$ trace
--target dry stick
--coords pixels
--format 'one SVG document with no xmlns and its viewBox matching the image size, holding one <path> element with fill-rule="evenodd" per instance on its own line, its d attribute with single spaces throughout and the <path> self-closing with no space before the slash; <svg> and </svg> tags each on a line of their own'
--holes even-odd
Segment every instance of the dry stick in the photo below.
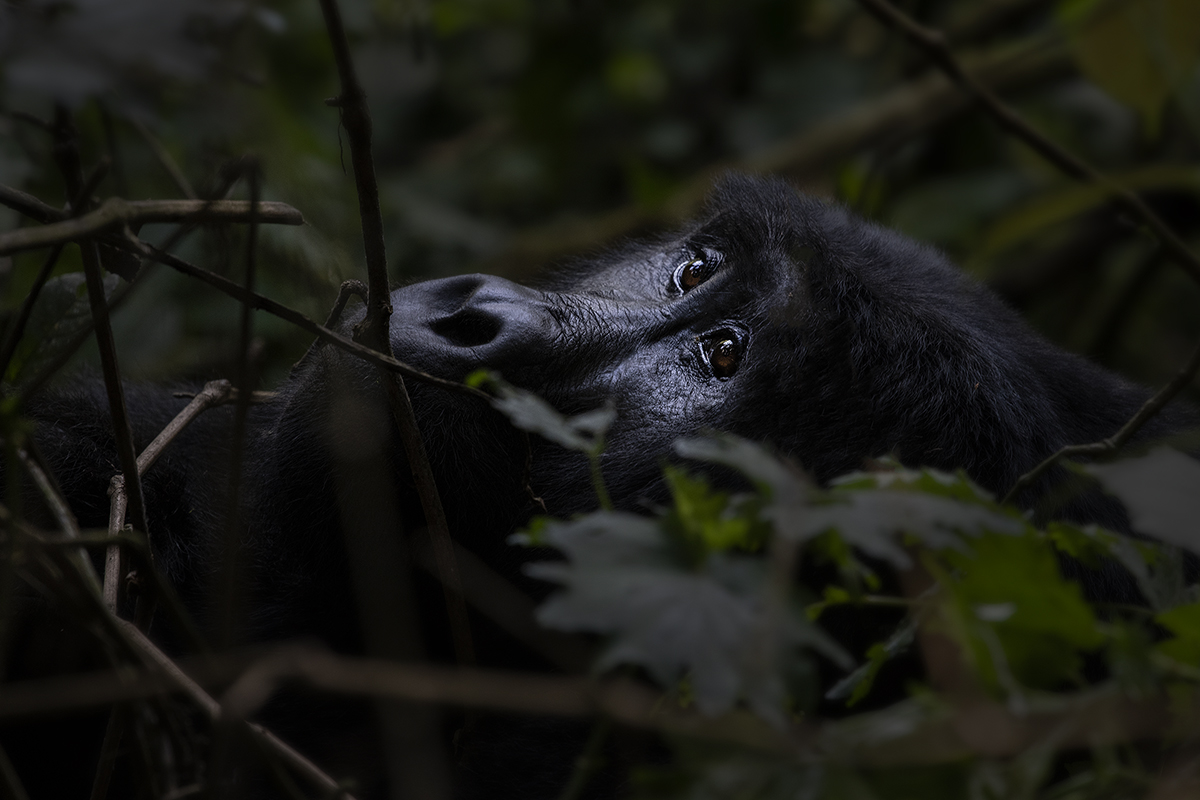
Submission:
<svg viewBox="0 0 1200 800">
<path fill-rule="evenodd" d="M 142 489 L 136 468 L 136 456 L 126 407 L 105 294 L 98 247 L 93 240 L 80 243 L 88 296 L 95 330 L 120 465 L 126 480 L 128 503 L 137 527 L 148 535 L 149 531 Z M 68 112 L 61 105 L 56 111 L 55 136 L 55 154 L 71 196 L 81 196 L 83 183 L 77 135 Z M 101 800 L 106 796 L 116 755 L 123 734 L 124 715 L 115 707 L 110 713 L 109 724 L 102 743 L 100 760 L 93 781 L 91 800 Z M 150 602 L 141 602 L 142 624 L 149 624 Z M 71 225 L 79 220 L 68 220 L 60 225 Z"/>
<path fill-rule="evenodd" d="M 291 308 L 258 294 L 247 294 L 240 284 L 158 249 L 127 233 L 127 239 L 118 245 L 193 277 L 238 300 L 249 303 L 255 308 L 285 320 L 333 345 L 375 365 L 441 388 L 475 397 L 490 402 L 491 397 L 484 392 L 454 381 L 436 377 L 330 330 Z"/>
<path fill-rule="evenodd" d="M 1135 415 L 1110 437 L 1095 443 L 1065 446 L 1020 477 L 1004 497 L 1001 503 L 1010 503 L 1022 492 L 1062 458 L 1075 456 L 1096 457 L 1112 454 L 1124 446 L 1138 431 L 1142 426 L 1156 415 L 1181 391 L 1190 384 L 1200 369 L 1200 344 L 1192 352 L 1187 362 L 1175 377 L 1145 402 Z"/>
<path fill-rule="evenodd" d="M 65 347 L 30 381 L 24 386 L 20 394 L 21 405 L 27 404 L 29 399 L 38 392 L 47 381 L 56 374 L 88 339 L 93 331 L 90 319 Z M 135 283 L 123 285 L 117 289 L 109 304 L 110 312 L 120 307 L 138 286 L 144 283 L 135 279 Z M 161 248 L 167 251 L 195 229 L 195 223 L 183 223 L 165 241 Z M 109 236 L 102 236 L 105 245 L 145 258 L 143 253 L 120 238 Z M 206 203 L 210 205 L 217 202 L 232 188 L 236 178 L 230 176 Z M 30 198 L 36 203 L 41 203 L 35 198 Z"/>
<path fill-rule="evenodd" d="M 185 673 L 136 627 L 124 621 L 118 620 L 118 624 L 129 642 L 177 688 L 189 697 L 214 722 L 221 721 L 221 705 Z M 335 793 L 344 800 L 354 800 L 353 796 L 344 791 L 343 787 L 310 761 L 262 726 L 255 723 L 245 723 L 251 734 L 267 751 L 275 755 L 320 790 L 331 795 Z"/>
<path fill-rule="evenodd" d="M 174 439 L 203 411 L 226 402 L 232 392 L 232 385 L 227 380 L 216 380 L 206 384 L 137 457 L 138 474 L 144 476 Z M 115 615 L 120 603 L 120 589 L 125 572 L 119 541 L 125 526 L 126 497 L 122 475 L 115 475 L 110 486 L 110 516 L 108 534 L 115 541 L 107 547 L 103 593 L 106 605 Z M 203 640 L 186 614 L 176 613 L 177 621 L 180 621 L 193 644 L 204 651 Z M 178 601 L 171 592 L 166 595 L 172 598 L 173 608 Z M 151 569 L 155 578 L 162 579 L 157 570 Z M 158 583 L 159 594 L 163 594 L 161 579 Z"/>
<path fill-rule="evenodd" d="M 44 261 L 22 303 L 21 309 L 12 323 L 5 332 L 3 343 L 0 347 L 0 376 L 5 375 L 18 345 L 22 337 L 36 301 L 49 278 L 65 246 L 65 242 L 59 242 L 54 245 Z M 87 200 L 95 190 L 108 172 L 110 163 L 106 160 L 98 164 L 86 181 L 82 189 L 72 200 L 70 206 L 72 215 L 77 216 L 88 204 Z"/>
<path fill-rule="evenodd" d="M 359 280 L 347 280 L 341 284 L 337 298 L 324 324 L 324 328 L 331 329 L 337 325 L 351 296 L 357 296 L 366 303 L 368 293 L 366 285 Z M 290 375 L 295 376 L 300 369 L 310 361 L 326 342 L 318 338 L 309 347 L 304 354 L 291 368 Z"/>
<path fill-rule="evenodd" d="M 219 705 L 193 681 L 183 674 L 170 658 L 148 639 L 138 627 L 109 613 L 97 591 L 86 590 L 90 584 L 79 571 L 78 563 L 72 560 L 67 563 L 85 589 L 81 600 L 96 612 L 103 631 L 109 633 L 125 653 L 154 668 L 154 673 L 145 680 L 131 681 L 127 667 L 115 670 L 117 682 L 106 684 L 107 689 L 116 689 L 119 694 L 100 699 L 101 706 L 124 700 L 149 699 L 161 694 L 164 687 L 158 676 L 166 678 L 171 685 L 189 695 L 212 720 L 219 711 Z M 277 756 L 321 790 L 331 794 L 340 790 L 339 784 L 261 725 L 247 724 L 252 734 L 266 750 Z M 6 509 L 0 506 L 0 521 L 38 542 L 46 541 L 36 531 L 11 518 Z M 0 692 L 0 717 L 4 716 L 5 702 L 19 697 L 20 692 Z M 26 701 L 24 711 L 39 712 Z M 45 551 L 52 556 L 57 548 L 49 548 Z M 84 681 L 94 680 L 94 676 L 85 676 Z M 91 700 L 99 699 L 92 693 Z"/>
<path fill-rule="evenodd" d="M 136 527 L 149 536 L 143 492 L 137 471 L 132 432 L 128 416 L 105 294 L 98 248 L 94 240 L 80 243 L 88 296 L 92 314 L 121 470 L 125 478 L 129 509 Z M 71 195 L 79 196 L 83 187 L 79 158 L 77 135 L 67 111 L 60 107 L 57 112 L 55 131 L 55 150 Z M 81 219 L 64 222 L 71 225 Z"/>
<path fill-rule="evenodd" d="M 372 125 L 363 91 L 357 78 L 336 0 L 319 0 L 337 64 L 343 92 L 336 102 L 349 139 L 363 231 L 369 290 L 366 315 L 355 334 L 355 339 L 391 356 L 390 325 L 391 307 L 383 229 L 371 145 Z M 406 388 L 401 377 L 394 374 L 384 376 L 385 389 L 416 485 L 433 543 L 450 624 L 456 658 L 462 664 L 473 664 L 475 657 L 465 598 L 443 507 Z"/>
<path fill-rule="evenodd" d="M 1195 704 L 1182 708 L 1162 694 L 1132 699 L 1109 687 L 1092 688 L 1067 697 L 1052 710 L 1015 714 L 1001 704 L 984 698 L 955 703 L 905 731 L 877 737 L 862 737 L 864 726 L 885 730 L 894 709 L 869 712 L 852 720 L 796 725 L 784 733 L 741 711 L 714 719 L 664 703 L 659 694 L 629 679 L 595 679 L 471 668 L 452 668 L 347 657 L 285 644 L 264 655 L 243 672 L 225 694 L 223 707 L 233 716 L 250 713 L 267 701 L 277 686 L 294 678 L 320 690 L 346 695 L 387 698 L 527 714 L 578 717 L 604 715 L 621 724 L 792 756 L 813 754 L 814 747 L 825 756 L 865 766 L 944 764 L 979 755 L 996 758 L 1018 755 L 1053 731 L 1067 731 L 1060 748 L 1092 747 L 1160 737 L 1168 728 L 1183 736 L 1200 732 L 1200 719 Z M 0 697 L 0 720 L 61 713 L 156 696 L 173 687 L 183 691 L 211 716 L 218 703 L 128 623 L 121 623 L 122 643 L 138 648 L 155 667 L 151 672 L 123 670 L 29 680 L 7 685 Z M 207 680 L 225 686 L 228 672 L 217 668 Z"/>
<path fill-rule="evenodd" d="M 234 641 L 237 583 L 240 570 L 240 496 L 243 454 L 247 418 L 252 396 L 252 369 L 253 309 L 249 303 L 244 301 L 241 309 L 235 378 L 238 391 L 233 420 L 224 549 L 223 582 L 218 600 L 221 618 L 222 645 L 227 646 Z M 246 298 L 254 293 L 256 270 L 257 225 L 252 217 L 259 204 L 260 174 L 258 163 L 248 165 L 248 176 L 252 219 L 248 230 L 244 290 Z"/>
<path fill-rule="evenodd" d="M 885 0 L 858 0 L 862 5 L 883 21 L 896 26 L 960 87 L 980 101 L 1003 128 L 1020 139 L 1068 176 L 1086 183 L 1096 184 L 1109 193 L 1120 207 L 1144 223 L 1154 234 L 1169 257 L 1179 265 L 1196 281 L 1200 283 L 1200 259 L 1137 194 L 1097 170 L 1041 134 L 1017 112 L 1003 102 L 989 89 L 964 69 L 947 44 L 944 36 L 938 31 L 922 26 Z"/>
<path fill-rule="evenodd" d="M 0 185 L 0 203 L 42 223 L 48 223 L 60 221 L 68 217 L 67 213 L 49 205 L 32 195 L 8 186 Z"/>
<path fill-rule="evenodd" d="M 226 650 L 240 638 L 239 616 L 242 609 L 241 585 L 244 567 L 242 517 L 240 512 L 241 498 L 241 483 L 247 418 L 253 389 L 253 308 L 244 301 L 241 308 L 235 376 L 239 392 L 233 417 L 222 555 L 215 589 L 218 618 L 218 647 Z M 207 787 L 212 797 L 217 797 L 225 782 L 232 754 L 232 732 L 226 723 L 215 726 L 210 752 Z M 252 218 L 259 203 L 260 171 L 258 163 L 250 163 L 247 169 L 252 217 L 248 234 L 244 286 L 245 295 L 253 295 L 256 273 L 257 226 Z"/>
<path fill-rule="evenodd" d="M 252 216 L 249 202 L 234 200 L 165 200 L 129 201 L 112 196 L 97 209 L 78 218 L 65 220 L 37 227 L 26 227 L 0 235 L 0 256 L 55 244 L 60 242 L 84 239 L 109 229 L 151 223 L 192 222 L 249 222 Z M 303 216 L 297 209 L 283 202 L 261 202 L 254 216 L 259 222 L 290 225 L 304 225 Z"/>
</svg>

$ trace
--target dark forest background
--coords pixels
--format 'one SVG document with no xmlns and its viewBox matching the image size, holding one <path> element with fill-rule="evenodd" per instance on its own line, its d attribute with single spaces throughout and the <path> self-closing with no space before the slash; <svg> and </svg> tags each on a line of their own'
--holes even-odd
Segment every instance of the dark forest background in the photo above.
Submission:
<svg viewBox="0 0 1200 800">
<path fill-rule="evenodd" d="M 969 272 L 988 282 L 1053 340 L 1152 386 L 1176 370 L 1200 332 L 1200 289 L 1159 255 L 1155 242 L 1108 203 L 1105 189 L 1075 183 L 997 127 L 902 39 L 850 0 L 638 0 L 354 0 L 342 8 L 370 105 L 392 280 L 397 283 L 466 271 L 485 271 L 523 279 L 549 264 L 600 248 L 606 241 L 674 224 L 697 208 L 714 175 L 727 168 L 769 171 L 945 250 Z M 261 229 L 260 290 L 320 320 L 344 278 L 361 277 L 362 247 L 347 142 L 325 99 L 339 93 L 330 48 L 316 3 L 207 0 L 20 0 L 0 7 L 0 182 L 58 204 L 66 201 L 48 136 L 22 114 L 49 120 L 55 100 L 76 111 L 87 164 L 107 154 L 113 166 L 97 193 L 136 199 L 182 197 L 217 185 L 222 165 L 249 153 L 262 161 L 265 199 L 286 201 L 304 212 L 306 226 Z M 1200 224 L 1200 5 L 1192 0 L 911 0 L 900 5 L 918 20 L 943 31 L 955 53 L 1049 137 L 1150 199 L 1157 210 L 1193 242 Z M 236 346 L 238 304 L 163 268 L 149 274 L 115 319 L 124 372 L 142 380 L 228 375 Z M 236 278 L 242 269 L 244 226 L 219 226 L 186 240 L 179 254 Z M 255 331 L 265 342 L 266 385 L 276 382 L 308 344 L 305 333 L 260 314 Z M 35 252 L 0 261 L 4 308 L 11 309 L 24 297 L 42 256 Z M 79 271 L 77 249 L 68 247 L 57 272 Z M 15 211 L 0 208 L 0 229 L 22 225 Z M 33 366 L 17 358 L 8 377 Z"/>
</svg>

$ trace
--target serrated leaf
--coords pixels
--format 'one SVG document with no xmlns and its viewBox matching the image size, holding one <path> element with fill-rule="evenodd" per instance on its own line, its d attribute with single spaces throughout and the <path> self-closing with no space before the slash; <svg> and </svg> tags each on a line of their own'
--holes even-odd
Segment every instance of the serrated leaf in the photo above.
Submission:
<svg viewBox="0 0 1200 800">
<path fill-rule="evenodd" d="M 815 649 L 840 664 L 850 665 L 849 656 L 833 641 L 800 614 L 788 617 L 778 630 L 766 633 L 766 613 L 762 602 L 765 567 L 761 559 L 719 553 L 710 555 L 698 569 L 682 563 L 666 532 L 653 520 L 624 513 L 600 512 L 574 521 L 547 526 L 543 539 L 566 554 L 568 562 L 544 562 L 528 565 L 528 574 L 565 587 L 538 609 L 538 621 L 551 628 L 609 633 L 613 639 L 598 668 L 624 663 L 643 665 L 661 684 L 670 685 L 687 675 L 699 709 L 708 715 L 728 711 L 740 696 L 762 717 L 781 724 L 785 685 L 777 664 L 763 665 L 761 642 L 769 634 L 782 652 L 803 646 Z"/>
<path fill-rule="evenodd" d="M 1140 458 L 1127 459 L 1107 464 L 1089 464 L 1083 468 L 1099 479 L 1107 491 L 1118 497 L 1126 506 L 1135 531 L 1200 554 L 1200 462 L 1169 448 L 1161 447 Z"/>
<path fill-rule="evenodd" d="M 879 490 L 831 491 L 828 503 L 811 506 L 792 530 L 804 540 L 835 528 L 845 540 L 868 554 L 888 561 L 899 569 L 911 567 L 911 559 L 893 536 L 900 532 L 914 536 L 933 549 L 962 548 L 960 534 L 976 536 L 988 531 L 1012 535 L 1022 532 L 1022 525 L 1011 517 L 983 506 L 912 491 Z"/>
<path fill-rule="evenodd" d="M 569 417 L 561 413 L 539 396 L 505 382 L 498 374 L 483 369 L 469 375 L 465 383 L 474 388 L 491 386 L 496 394 L 492 401 L 493 406 L 507 417 L 514 426 L 538 435 L 567 449 L 593 456 L 598 455 L 603 448 L 604 437 L 616 418 L 615 408 L 610 402 L 600 408 Z"/>
</svg>

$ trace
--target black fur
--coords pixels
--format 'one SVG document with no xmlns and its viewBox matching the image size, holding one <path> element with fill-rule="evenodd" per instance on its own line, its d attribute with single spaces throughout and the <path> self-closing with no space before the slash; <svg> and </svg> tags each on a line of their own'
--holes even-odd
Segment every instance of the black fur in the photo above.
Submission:
<svg viewBox="0 0 1200 800">
<path fill-rule="evenodd" d="M 889 452 L 908 464 L 963 469 L 986 488 L 1002 493 L 1025 471 L 1062 445 L 1097 440 L 1115 431 L 1142 404 L 1147 392 L 1045 342 L 984 288 L 960 274 L 941 254 L 820 200 L 799 196 L 782 182 L 734 177 L 719 186 L 703 219 L 675 238 L 634 246 L 565 269 L 531 289 L 489 276 L 465 276 L 412 285 L 393 293 L 392 341 L 397 357 L 433 374 L 457 380 L 484 365 L 571 413 L 612 401 L 619 413 L 602 466 L 617 505 L 632 508 L 661 497 L 660 466 L 675 438 L 713 428 L 768 442 L 824 481 Z M 386 509 L 362 509 L 363 497 L 393 497 L 408 530 L 420 523 L 420 510 L 371 366 L 326 346 L 307 359 L 274 401 L 252 412 L 246 456 L 244 562 L 249 583 L 243 639 L 258 641 L 310 636 L 346 653 L 362 651 L 351 566 L 341 531 L 344 512 L 386 518 Z M 524 441 L 500 416 L 474 399 L 411 381 L 410 390 L 453 530 L 459 541 L 516 582 L 523 553 L 504 541 L 535 509 L 523 482 Z M 203 623 L 214 625 L 208 604 L 224 517 L 230 411 L 208 412 L 145 478 L 157 561 Z M 61 393 L 37 407 L 38 441 L 85 527 L 106 525 L 108 478 L 117 471 L 103 392 L 87 386 Z M 467 752 L 459 796 L 551 796 L 561 787 L 571 755 L 514 761 L 488 739 Z M 595 506 L 583 458 L 535 439 L 530 486 L 553 514 L 565 515 Z M 141 448 L 185 402 L 162 390 L 137 389 L 129 396 Z M 715 377 L 701 352 L 701 339 L 716 329 L 731 329 L 745 347 L 740 367 L 728 380 Z M 529 666 L 533 659 L 481 625 L 485 665 Z M 441 595 L 432 583 L 416 588 L 434 652 L 447 649 L 437 619 Z M 684 294 L 673 279 L 680 264 L 699 255 L 716 268 L 707 280 Z M 1073 517 L 1123 525 L 1119 509 L 1087 497 L 1067 510 Z M 322 717 L 323 737 L 300 727 L 292 733 L 325 756 L 346 729 Z M 1178 426 L 1179 420 L 1155 422 L 1148 436 Z"/>
</svg>

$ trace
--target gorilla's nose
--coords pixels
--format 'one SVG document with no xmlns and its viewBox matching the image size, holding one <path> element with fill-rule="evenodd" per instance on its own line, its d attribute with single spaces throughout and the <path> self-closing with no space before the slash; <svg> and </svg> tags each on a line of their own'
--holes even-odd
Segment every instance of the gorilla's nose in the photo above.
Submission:
<svg viewBox="0 0 1200 800">
<path fill-rule="evenodd" d="M 543 360 L 555 336 L 556 324 L 542 293 L 495 276 L 465 275 L 416 284 L 393 293 L 393 345 L 397 353 L 435 369 L 458 371 L 486 365 L 503 370 L 507 367 L 531 365 Z"/>
</svg>

